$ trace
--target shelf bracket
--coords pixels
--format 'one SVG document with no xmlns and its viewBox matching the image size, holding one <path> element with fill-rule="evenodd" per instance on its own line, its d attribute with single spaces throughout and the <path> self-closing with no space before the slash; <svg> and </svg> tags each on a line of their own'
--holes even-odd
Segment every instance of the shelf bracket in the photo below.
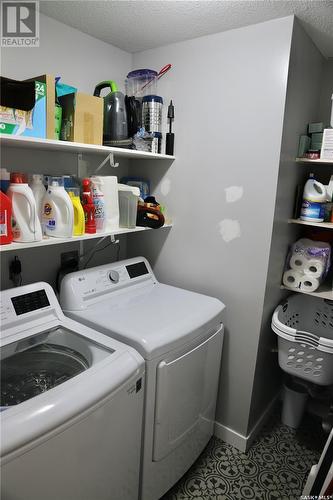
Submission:
<svg viewBox="0 0 333 500">
<path fill-rule="evenodd" d="M 84 160 L 83 159 L 83 154 L 81 153 L 80 152 L 77 156 L 77 177 L 80 179 L 87 177 L 88 177 L 88 162 Z"/>
<path fill-rule="evenodd" d="M 96 169 L 95 172 L 99 171 L 99 170 L 109 162 L 111 167 L 113 168 L 117 168 L 119 165 L 119 163 L 115 163 L 114 158 L 114 154 L 111 152 L 104 160 Z"/>
<path fill-rule="evenodd" d="M 112 234 L 111 233 L 110 238 L 112 244 L 117 244 L 119 243 L 119 239 L 116 239 L 114 234 Z"/>
</svg>

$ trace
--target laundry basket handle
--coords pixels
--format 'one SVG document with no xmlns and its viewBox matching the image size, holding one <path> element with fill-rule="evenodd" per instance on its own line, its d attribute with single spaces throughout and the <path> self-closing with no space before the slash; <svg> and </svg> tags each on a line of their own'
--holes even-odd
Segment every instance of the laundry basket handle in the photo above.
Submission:
<svg viewBox="0 0 333 500">
<path fill-rule="evenodd" d="M 305 331 L 297 330 L 295 336 L 295 340 L 302 343 L 309 345 L 313 347 L 318 347 L 319 343 L 319 337 L 315 335 Z"/>
</svg>

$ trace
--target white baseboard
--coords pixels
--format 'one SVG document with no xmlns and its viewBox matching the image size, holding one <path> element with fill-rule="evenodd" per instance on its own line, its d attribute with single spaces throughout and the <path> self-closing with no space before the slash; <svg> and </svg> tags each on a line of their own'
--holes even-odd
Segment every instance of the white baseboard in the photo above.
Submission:
<svg viewBox="0 0 333 500">
<path fill-rule="evenodd" d="M 231 428 L 224 425 L 216 421 L 215 424 L 214 435 L 220 439 L 231 445 L 235 447 L 241 451 L 246 452 L 249 448 L 257 436 L 280 396 L 280 391 L 271 401 L 268 405 L 247 436 L 241 434 Z"/>
<path fill-rule="evenodd" d="M 216 421 L 215 424 L 214 435 L 223 441 L 233 446 L 241 451 L 246 451 L 246 436 L 245 436 L 226 426 Z"/>
</svg>

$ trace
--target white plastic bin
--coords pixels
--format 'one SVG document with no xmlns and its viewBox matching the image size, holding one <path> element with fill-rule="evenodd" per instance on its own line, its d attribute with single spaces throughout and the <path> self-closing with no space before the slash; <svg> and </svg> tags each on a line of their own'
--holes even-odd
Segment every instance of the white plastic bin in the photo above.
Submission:
<svg viewBox="0 0 333 500">
<path fill-rule="evenodd" d="M 136 187 L 130 186 L 123 184 L 118 184 L 119 210 L 119 226 L 127 228 L 136 228 L 137 207 L 140 194 L 140 189 Z"/>
<path fill-rule="evenodd" d="M 306 387 L 294 381 L 289 381 L 291 382 L 286 383 L 284 387 L 283 406 L 281 419 L 283 424 L 284 424 L 295 429 L 299 427 L 301 421 L 304 413 L 306 404 L 308 397 L 308 393 Z"/>
</svg>

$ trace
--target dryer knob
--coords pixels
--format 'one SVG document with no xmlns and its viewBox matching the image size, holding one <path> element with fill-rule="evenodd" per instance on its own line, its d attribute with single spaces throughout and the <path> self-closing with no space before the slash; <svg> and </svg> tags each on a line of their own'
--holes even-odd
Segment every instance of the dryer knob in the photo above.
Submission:
<svg viewBox="0 0 333 500">
<path fill-rule="evenodd" d="M 109 272 L 109 278 L 112 283 L 118 283 L 119 281 L 119 273 L 116 271 L 113 270 Z"/>
</svg>

